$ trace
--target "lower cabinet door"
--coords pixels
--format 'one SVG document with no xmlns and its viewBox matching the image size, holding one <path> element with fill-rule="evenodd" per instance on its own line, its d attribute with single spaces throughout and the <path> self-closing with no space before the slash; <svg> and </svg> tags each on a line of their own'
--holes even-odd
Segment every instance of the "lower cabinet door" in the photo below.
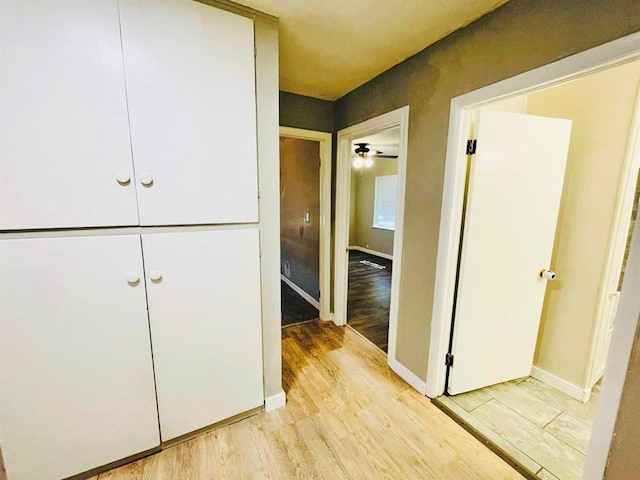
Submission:
<svg viewBox="0 0 640 480">
<path fill-rule="evenodd" d="M 140 236 L 106 236 L 100 237 L 0 240 L 0 443 L 9 480 L 49 480 L 65 478 L 159 446 L 159 436 L 140 241 Z"/>
<path fill-rule="evenodd" d="M 263 404 L 263 386 L 259 246 L 258 230 L 253 228 L 197 232 L 150 234 L 142 236 L 150 320 L 162 441 L 166 441 L 210 425 L 259 406 Z"/>
</svg>

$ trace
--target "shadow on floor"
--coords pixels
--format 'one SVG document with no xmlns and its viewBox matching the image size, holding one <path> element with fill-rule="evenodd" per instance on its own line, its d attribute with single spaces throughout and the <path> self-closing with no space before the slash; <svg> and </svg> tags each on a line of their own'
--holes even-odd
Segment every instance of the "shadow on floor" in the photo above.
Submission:
<svg viewBox="0 0 640 480">
<path fill-rule="evenodd" d="M 319 311 L 305 300 L 289 286 L 285 282 L 281 281 L 281 294 L 282 326 L 288 326 L 319 318 Z"/>
</svg>

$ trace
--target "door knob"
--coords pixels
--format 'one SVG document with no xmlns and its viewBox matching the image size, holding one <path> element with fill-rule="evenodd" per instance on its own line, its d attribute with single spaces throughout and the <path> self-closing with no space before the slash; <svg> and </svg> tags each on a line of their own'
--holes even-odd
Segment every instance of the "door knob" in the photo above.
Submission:
<svg viewBox="0 0 640 480">
<path fill-rule="evenodd" d="M 140 181 L 143 186 L 149 187 L 153 185 L 153 177 L 148 173 L 142 173 L 140 176 Z"/>
<path fill-rule="evenodd" d="M 149 274 L 149 278 L 154 282 L 159 282 L 162 278 L 162 273 L 158 270 L 151 270 Z"/>
<path fill-rule="evenodd" d="M 137 272 L 129 272 L 126 276 L 127 282 L 132 285 L 134 285 L 138 283 L 140 278 Z"/>
<path fill-rule="evenodd" d="M 118 183 L 122 185 L 126 185 L 129 184 L 130 180 L 130 174 L 125 171 L 117 171 L 116 174 L 116 178 Z"/>
<path fill-rule="evenodd" d="M 544 269 L 540 271 L 540 276 L 544 279 L 549 280 L 553 280 L 556 278 L 556 274 L 555 272 L 551 270 Z"/>
</svg>

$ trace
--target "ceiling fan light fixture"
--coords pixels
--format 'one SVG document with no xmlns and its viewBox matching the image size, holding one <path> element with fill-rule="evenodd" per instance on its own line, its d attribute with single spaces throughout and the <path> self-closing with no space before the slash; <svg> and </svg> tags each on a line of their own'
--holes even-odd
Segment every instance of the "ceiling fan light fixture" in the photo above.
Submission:
<svg viewBox="0 0 640 480">
<path fill-rule="evenodd" d="M 368 146 L 370 144 L 364 143 L 357 143 L 354 151 L 355 155 L 353 162 L 353 167 L 357 169 L 361 169 L 362 167 L 369 168 L 372 166 L 374 161 L 373 158 L 379 152 L 375 150 L 371 150 Z"/>
</svg>

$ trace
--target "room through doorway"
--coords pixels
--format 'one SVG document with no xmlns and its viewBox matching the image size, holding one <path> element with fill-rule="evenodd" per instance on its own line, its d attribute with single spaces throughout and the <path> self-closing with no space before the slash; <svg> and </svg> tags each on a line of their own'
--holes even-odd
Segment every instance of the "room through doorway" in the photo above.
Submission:
<svg viewBox="0 0 640 480">
<path fill-rule="evenodd" d="M 400 133 L 398 126 L 371 135 L 355 139 L 352 144 L 351 174 L 350 178 L 349 245 L 347 315 L 347 324 L 385 353 L 388 349 L 390 307 L 398 175 L 398 156 Z"/>
<path fill-rule="evenodd" d="M 330 220 L 328 220 L 330 201 L 327 190 L 330 186 L 330 168 L 331 134 L 281 127 L 280 144 L 280 192 L 281 288 L 282 326 L 288 326 L 320 318 L 328 319 L 328 298 L 322 298 L 322 291 L 329 292 L 329 240 Z"/>
<path fill-rule="evenodd" d="M 598 71 L 558 85 L 482 106 L 473 115 L 472 131 L 477 142 L 469 151 L 459 265 L 447 371 L 446 395 L 436 398 L 434 402 L 488 443 L 529 478 L 575 480 L 582 477 L 611 338 L 640 194 L 638 138 L 639 121 L 640 61 L 633 61 Z M 541 144 L 541 155 L 527 157 Z M 509 141 L 521 147 L 509 151 Z M 528 137 L 533 137 L 531 147 L 524 144 Z M 537 235 L 548 230 L 547 240 Z M 505 185 L 515 188 L 511 195 Z M 549 169 L 540 165 L 549 160 Z M 553 151 L 543 150 L 553 144 Z"/>
</svg>

